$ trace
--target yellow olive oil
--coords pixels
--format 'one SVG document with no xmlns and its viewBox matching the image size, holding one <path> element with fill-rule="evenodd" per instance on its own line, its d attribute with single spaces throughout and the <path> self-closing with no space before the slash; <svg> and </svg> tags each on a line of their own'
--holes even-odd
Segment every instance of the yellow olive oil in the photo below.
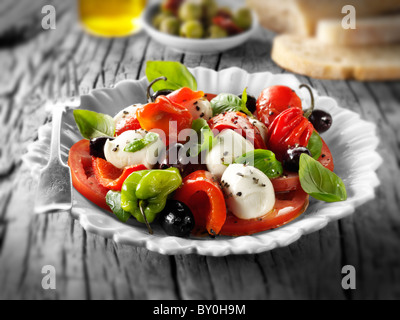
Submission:
<svg viewBox="0 0 400 320">
<path fill-rule="evenodd" d="M 78 0 L 79 4 L 79 11 L 80 19 L 85 29 L 89 32 L 96 35 L 108 37 L 121 37 L 133 34 L 140 30 L 140 18 L 142 13 L 146 6 L 146 0 Z"/>
</svg>

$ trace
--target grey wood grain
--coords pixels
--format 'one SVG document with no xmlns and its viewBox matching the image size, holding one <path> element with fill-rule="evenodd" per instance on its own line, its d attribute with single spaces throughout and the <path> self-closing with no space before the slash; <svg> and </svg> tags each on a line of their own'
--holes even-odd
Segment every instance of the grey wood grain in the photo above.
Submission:
<svg viewBox="0 0 400 320">
<path fill-rule="evenodd" d="M 350 81 L 322 81 L 299 76 L 303 82 L 311 84 L 322 93 L 337 99 L 340 105 L 359 113 L 363 118 L 376 124 L 381 141 L 379 151 L 386 161 L 378 171 L 383 184 L 377 189 L 377 199 L 361 207 L 350 217 L 331 224 L 320 231 L 303 237 L 292 245 L 261 254 L 218 258 L 193 255 L 168 257 L 150 252 L 144 249 L 120 245 L 87 232 L 65 212 L 52 215 L 32 216 L 32 209 L 36 184 L 21 161 L 21 157 L 29 144 L 37 138 L 37 128 L 49 119 L 42 106 L 52 87 L 52 67 L 58 62 L 63 73 L 67 60 L 74 60 L 80 81 L 80 94 L 86 93 L 95 88 L 109 87 L 124 79 L 138 79 L 144 76 L 146 60 L 167 60 L 180 61 L 191 67 L 201 66 L 219 70 L 234 66 L 241 67 L 250 72 L 270 71 L 277 73 L 285 72 L 270 60 L 272 32 L 261 31 L 246 45 L 221 54 L 206 56 L 177 53 L 156 43 L 143 33 L 124 39 L 102 39 L 87 35 L 74 22 L 74 14 L 66 8 L 61 10 L 56 31 L 41 31 L 37 29 L 37 18 L 27 19 L 23 28 L 11 27 L 25 35 L 18 42 L 0 49 L 1 72 L 0 83 L 0 298 L 9 299 L 283 299 L 398 299 L 400 295 L 400 258 L 398 254 L 400 241 L 400 180 L 399 157 L 400 83 L 362 83 Z M 341 286 L 342 267 L 348 264 L 355 265 L 357 272 L 357 291 L 344 291 Z M 42 290 L 42 267 L 46 265 L 53 265 L 57 271 L 57 291 Z M 13 8 L 16 3 L 6 0 L 0 4 L 0 11 Z M 36 14 L 39 3 L 26 7 L 25 15 Z M 27 27 L 34 27 L 35 32 L 25 33 Z M 54 6 L 62 5 L 63 1 L 53 0 Z M 65 82 L 62 89 L 67 90 L 69 85 Z"/>
</svg>

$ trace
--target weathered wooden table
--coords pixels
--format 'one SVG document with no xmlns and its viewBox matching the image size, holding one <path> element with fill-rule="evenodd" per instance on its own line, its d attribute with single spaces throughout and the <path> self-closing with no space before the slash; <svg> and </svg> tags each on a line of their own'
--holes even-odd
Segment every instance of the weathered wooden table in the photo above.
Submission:
<svg viewBox="0 0 400 320">
<path fill-rule="evenodd" d="M 37 128 L 49 119 L 43 107 L 52 84 L 51 67 L 54 62 L 60 63 L 60 74 L 72 58 L 76 61 L 81 93 L 85 93 L 94 88 L 110 86 L 123 79 L 138 79 L 144 75 L 144 65 L 147 60 L 177 60 L 190 67 L 201 66 L 219 70 L 236 65 L 250 72 L 263 71 L 284 72 L 271 61 L 270 54 L 272 34 L 264 30 L 244 46 L 219 55 L 203 56 L 176 53 L 157 44 L 142 33 L 123 39 L 104 39 L 92 37 L 83 32 L 75 22 L 71 10 L 59 1 L 50 1 L 57 6 L 57 29 L 45 31 L 40 28 L 41 7 L 49 1 L 4 1 L 0 3 L 0 250 L 0 298 L 11 299 L 274 299 L 394 299 L 400 298 L 400 110 L 400 82 L 386 83 L 363 83 L 351 81 L 323 81 L 299 77 L 325 94 L 334 97 L 341 105 L 357 112 L 366 120 L 376 123 L 381 140 L 379 150 L 385 161 L 378 173 L 382 183 L 376 193 L 376 199 L 361 207 L 352 216 L 330 224 L 322 230 L 303 237 L 292 245 L 261 254 L 218 258 L 193 255 L 185 256 L 164 256 L 139 248 L 119 245 L 111 241 L 88 233 L 66 212 L 38 216 L 32 214 L 36 182 L 30 178 L 29 171 L 22 163 L 21 158 L 29 144 L 37 138 Z M 354 266 L 357 273 L 356 290 L 342 290 L 342 268 L 345 264 Z M 53 265 L 57 271 L 56 290 L 43 290 L 41 283 L 43 276 L 42 267 L 46 265 Z"/>
</svg>

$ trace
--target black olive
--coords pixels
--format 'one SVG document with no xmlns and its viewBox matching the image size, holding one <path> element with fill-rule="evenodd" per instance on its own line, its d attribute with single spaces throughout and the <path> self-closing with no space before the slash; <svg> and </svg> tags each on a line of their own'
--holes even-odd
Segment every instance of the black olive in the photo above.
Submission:
<svg viewBox="0 0 400 320">
<path fill-rule="evenodd" d="M 163 170 L 172 167 L 176 168 L 180 171 L 182 178 L 183 178 L 196 171 L 201 170 L 207 170 L 207 166 L 204 164 L 202 164 L 202 158 L 205 158 L 203 154 L 193 157 L 187 155 L 187 147 L 181 144 L 177 143 L 170 146 L 170 148 L 161 156 L 159 161 L 158 168 Z"/>
<path fill-rule="evenodd" d="M 114 140 L 114 138 L 106 137 L 100 137 L 98 138 L 97 138 L 90 140 L 90 155 L 95 157 L 104 159 L 105 160 L 104 150 L 104 146 L 107 140 Z"/>
<path fill-rule="evenodd" d="M 304 153 L 310 156 L 311 156 L 311 153 L 307 148 L 303 147 L 296 147 L 288 149 L 283 161 L 283 165 L 286 170 L 293 172 L 298 172 L 299 168 L 300 156 Z"/>
<path fill-rule="evenodd" d="M 246 106 L 248 110 L 252 113 L 254 113 L 256 110 L 256 105 L 257 101 L 256 98 L 250 95 L 248 95 L 247 100 Z M 238 96 L 242 99 L 242 95 Z"/>
<path fill-rule="evenodd" d="M 174 90 L 166 89 L 158 91 L 151 95 L 151 101 L 148 102 L 153 102 L 160 96 L 166 96 L 172 93 L 173 91 L 174 93 Z"/>
<path fill-rule="evenodd" d="M 174 200 L 168 200 L 165 208 L 160 214 L 159 218 L 159 222 L 161 226 L 166 233 L 171 236 L 182 237 L 188 237 L 191 233 L 194 228 L 195 224 L 194 216 L 191 211 L 184 203 Z"/>
<path fill-rule="evenodd" d="M 314 110 L 311 115 L 310 114 L 309 120 L 313 125 L 315 129 L 318 133 L 323 133 L 329 130 L 332 125 L 332 116 L 328 113 L 324 111 L 320 110 Z"/>
</svg>

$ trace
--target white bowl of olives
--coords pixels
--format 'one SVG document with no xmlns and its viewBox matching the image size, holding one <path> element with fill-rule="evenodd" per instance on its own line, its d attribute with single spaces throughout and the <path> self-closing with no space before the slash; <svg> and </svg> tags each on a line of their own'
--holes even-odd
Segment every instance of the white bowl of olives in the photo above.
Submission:
<svg viewBox="0 0 400 320">
<path fill-rule="evenodd" d="M 222 52 L 236 47 L 241 45 L 247 41 L 259 27 L 258 19 L 256 14 L 248 8 L 239 6 L 233 7 L 232 2 L 220 0 L 165 0 L 159 3 L 148 6 L 143 17 L 143 26 L 146 31 L 154 40 L 179 52 L 205 54 L 212 54 Z"/>
</svg>

